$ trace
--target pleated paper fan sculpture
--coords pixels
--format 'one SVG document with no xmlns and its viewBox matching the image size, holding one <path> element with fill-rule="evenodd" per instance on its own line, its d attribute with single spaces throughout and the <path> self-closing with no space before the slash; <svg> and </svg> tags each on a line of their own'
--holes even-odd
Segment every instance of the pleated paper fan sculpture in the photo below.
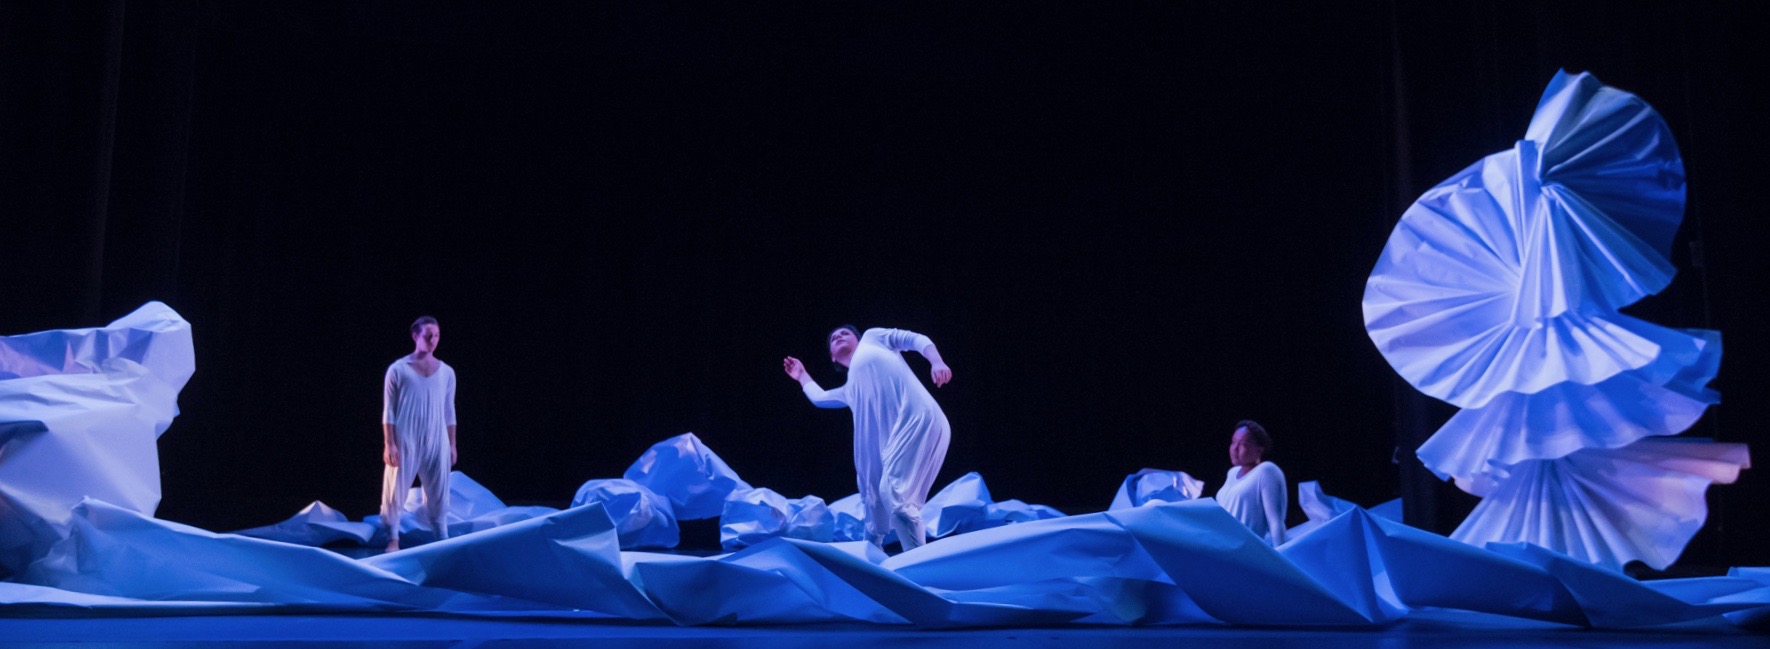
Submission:
<svg viewBox="0 0 1770 649">
<path fill-rule="evenodd" d="M 1721 344 L 1718 331 L 1687 330 L 1702 339 L 1706 353 L 1671 379 L 1660 382 L 1642 372 L 1625 372 L 1593 386 L 1568 382 L 1534 394 L 1504 393 L 1483 407 L 1460 410 L 1414 453 L 1433 471 L 1473 495 L 1487 496 L 1493 487 L 1495 470 L 1529 460 L 1561 458 L 1581 449 L 1617 448 L 1648 437 L 1678 433 L 1691 427 L 1720 396 L 1706 385 L 1719 369 Z"/>
<path fill-rule="evenodd" d="M 1372 339 L 1397 371 L 1427 394 L 1465 408 L 1480 407 L 1503 392 L 1535 392 L 1567 382 L 1590 384 L 1661 361 L 1663 347 L 1687 360 L 1698 351 L 1688 336 L 1617 314 L 1616 310 L 1668 285 L 1673 274 L 1666 252 L 1683 208 L 1683 167 L 1663 121 L 1638 97 L 1603 87 L 1589 74 L 1570 77 L 1562 73 L 1551 83 L 1527 137 L 1510 150 L 1493 154 L 1429 190 L 1405 212 L 1369 279 L 1364 299 L 1365 322 Z M 1620 122 L 1628 129 L 1603 135 L 1583 131 Z M 1654 198 L 1650 203 L 1629 204 L 1631 188 Z M 1627 220 L 1610 219 L 1611 211 L 1629 214 Z"/>
<path fill-rule="evenodd" d="M 1707 439 L 1654 437 L 1617 449 L 1587 448 L 1555 460 L 1534 460 L 1516 464 L 1450 537 L 1477 545 L 1493 542 L 1526 541 L 1596 564 L 1619 569 L 1633 559 L 1660 570 L 1671 564 L 1707 519 L 1706 490 L 1711 483 L 1732 483 L 1750 462 L 1744 444 L 1714 443 Z"/>
<path fill-rule="evenodd" d="M 1719 332 L 1668 328 L 1622 314 L 1618 310 L 1668 286 L 1675 272 L 1668 254 L 1685 206 L 1683 163 L 1666 123 L 1646 102 L 1627 92 L 1604 86 L 1592 75 L 1558 73 L 1548 86 L 1524 137 L 1511 149 L 1488 156 L 1427 191 L 1401 217 L 1368 281 L 1362 307 L 1371 340 L 1398 373 L 1423 393 L 1464 408 L 1419 449 L 1416 456 L 1437 475 L 1487 499 L 1457 535 L 1469 543 L 1528 541 L 1612 568 L 1630 560 L 1670 563 L 1707 513 L 1614 507 L 1609 499 L 1640 499 L 1626 488 L 1580 475 L 1597 465 L 1576 454 L 1626 448 L 1640 440 L 1678 434 L 1694 424 L 1719 395 L 1705 386 L 1719 370 L 1721 348 Z M 1630 534 L 1630 530 L 1654 528 L 1661 516 L 1694 523 L 1664 534 Z M 1489 525 L 1483 519 L 1529 511 L 1531 520 Z M 1709 480 L 1683 481 L 1700 500 Z M 1718 456 L 1747 462 L 1743 446 Z M 1641 453 L 1624 453 L 1610 462 L 1633 462 Z M 1659 490 L 1668 503 L 1691 500 Z"/>
</svg>

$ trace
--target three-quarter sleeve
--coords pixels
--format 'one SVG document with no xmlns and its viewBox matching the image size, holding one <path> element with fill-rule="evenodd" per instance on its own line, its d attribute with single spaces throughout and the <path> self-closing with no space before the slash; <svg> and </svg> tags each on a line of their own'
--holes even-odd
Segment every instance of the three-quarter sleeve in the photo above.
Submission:
<svg viewBox="0 0 1770 649">
<path fill-rule="evenodd" d="M 920 353 L 928 347 L 934 344 L 930 338 L 922 334 L 907 330 L 882 328 L 880 329 L 869 329 L 867 333 L 876 336 L 881 345 L 895 352 L 914 351 Z"/>
<path fill-rule="evenodd" d="M 455 406 L 456 384 L 456 374 L 450 367 L 448 378 L 446 399 L 444 407 L 445 421 L 446 425 L 451 426 L 456 426 L 456 410 Z"/>
<path fill-rule="evenodd" d="M 802 383 L 802 390 L 811 402 L 819 408 L 844 408 L 849 406 L 846 397 L 846 385 L 835 388 L 827 391 L 822 388 L 813 380 L 808 379 Z"/>
<path fill-rule="evenodd" d="M 395 410 L 398 399 L 398 375 L 395 367 L 390 365 L 384 377 L 384 404 L 382 416 L 382 424 L 389 424 L 395 421 Z"/>
</svg>

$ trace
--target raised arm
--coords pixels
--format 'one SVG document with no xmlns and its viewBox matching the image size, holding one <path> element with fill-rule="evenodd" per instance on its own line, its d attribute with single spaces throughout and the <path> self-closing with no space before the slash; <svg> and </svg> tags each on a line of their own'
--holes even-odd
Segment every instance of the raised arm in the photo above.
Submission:
<svg viewBox="0 0 1770 649">
<path fill-rule="evenodd" d="M 927 336 L 912 331 L 899 329 L 879 329 L 880 341 L 889 349 L 900 352 L 909 351 L 918 351 L 931 363 L 931 380 L 938 388 L 951 380 L 952 371 L 944 362 L 935 346 L 934 342 Z"/>
<path fill-rule="evenodd" d="M 813 404 L 820 408 L 844 408 L 849 406 L 846 401 L 845 386 L 826 391 L 813 380 L 798 359 L 789 356 L 784 359 L 784 369 L 789 377 L 800 383 L 802 390 Z"/>
</svg>

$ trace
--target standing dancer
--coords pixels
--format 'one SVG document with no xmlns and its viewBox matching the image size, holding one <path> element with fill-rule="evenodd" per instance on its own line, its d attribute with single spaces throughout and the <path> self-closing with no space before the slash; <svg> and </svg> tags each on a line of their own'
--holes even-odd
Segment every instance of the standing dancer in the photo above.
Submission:
<svg viewBox="0 0 1770 649">
<path fill-rule="evenodd" d="M 1228 472 L 1225 483 L 1216 494 L 1216 501 L 1233 516 L 1272 546 L 1282 545 L 1286 539 L 1285 523 L 1288 506 L 1288 489 L 1285 476 L 1276 464 L 1264 459 L 1264 455 L 1272 446 L 1272 439 L 1265 429 L 1252 419 L 1237 422 L 1229 448 L 1232 465 Z"/>
<path fill-rule="evenodd" d="M 937 387 L 949 382 L 952 374 L 927 336 L 904 330 L 874 328 L 862 332 L 849 324 L 831 331 L 828 341 L 832 361 L 849 369 L 847 384 L 826 392 L 808 374 L 800 360 L 789 356 L 784 360 L 785 373 L 798 382 L 813 404 L 822 408 L 850 408 L 854 422 L 854 457 L 869 538 L 876 545 L 882 545 L 887 531 L 895 531 L 904 550 L 918 548 L 926 542 L 921 509 L 944 460 L 950 437 L 950 428 L 944 413 L 901 356 L 901 351 L 918 351 L 932 364 L 931 379 Z"/>
<path fill-rule="evenodd" d="M 400 520 L 404 497 L 416 478 L 421 483 L 425 515 L 439 539 L 447 538 L 446 516 L 448 508 L 450 470 L 456 461 L 455 373 L 452 368 L 435 357 L 434 352 L 440 341 L 440 328 L 434 317 L 421 316 L 410 327 L 414 352 L 391 363 L 385 375 L 382 423 L 385 467 L 380 513 L 389 535 L 388 552 L 399 549 Z"/>
</svg>

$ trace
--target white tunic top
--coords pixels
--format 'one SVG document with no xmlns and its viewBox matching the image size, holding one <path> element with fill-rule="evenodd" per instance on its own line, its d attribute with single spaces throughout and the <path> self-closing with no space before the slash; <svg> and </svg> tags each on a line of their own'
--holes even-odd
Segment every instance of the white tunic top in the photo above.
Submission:
<svg viewBox="0 0 1770 649">
<path fill-rule="evenodd" d="M 1229 469 L 1226 481 L 1216 494 L 1216 501 L 1233 516 L 1274 547 L 1285 543 L 1285 522 L 1288 505 L 1288 494 L 1284 473 L 1270 461 L 1263 461 L 1248 471 L 1246 475 L 1237 477 L 1242 467 L 1233 466 Z"/>
<path fill-rule="evenodd" d="M 447 427 L 456 424 L 454 400 L 456 389 L 456 375 L 449 365 L 439 360 L 436 371 L 427 377 L 418 372 L 406 356 L 391 363 L 385 375 L 383 422 L 392 424 L 402 457 L 424 458 L 437 454 L 446 459 L 442 464 L 445 468 L 449 448 Z"/>
<path fill-rule="evenodd" d="M 820 408 L 851 408 L 854 425 L 854 455 L 857 472 L 857 485 L 867 509 L 869 530 L 882 536 L 886 517 L 901 511 L 916 517 L 942 464 L 950 437 L 949 423 L 938 404 L 901 355 L 901 351 L 923 351 L 934 343 L 927 337 L 911 331 L 895 329 L 867 329 L 862 335 L 850 361 L 847 384 L 827 391 L 810 380 L 801 385 L 808 398 Z"/>
</svg>

